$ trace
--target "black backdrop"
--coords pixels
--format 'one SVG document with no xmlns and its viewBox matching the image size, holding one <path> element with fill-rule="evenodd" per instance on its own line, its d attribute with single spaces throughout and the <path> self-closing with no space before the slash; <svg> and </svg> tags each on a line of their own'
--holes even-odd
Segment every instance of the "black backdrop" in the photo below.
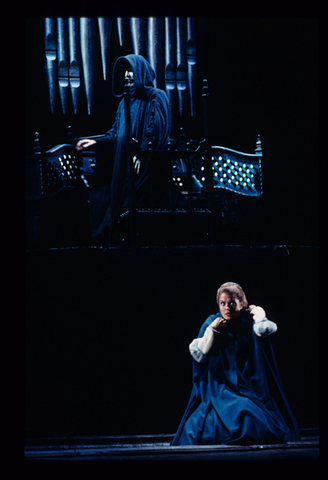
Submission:
<svg viewBox="0 0 328 480">
<path fill-rule="evenodd" d="M 180 127 L 184 126 L 187 137 L 200 139 L 202 135 L 201 80 L 207 77 L 211 96 L 209 119 L 212 144 L 253 153 L 257 135 L 262 134 L 265 222 L 258 226 L 258 247 L 212 247 L 111 251 L 84 249 L 33 251 L 27 252 L 26 382 L 25 423 L 27 436 L 88 435 L 144 433 L 174 433 L 186 405 L 191 390 L 191 363 L 188 346 L 208 314 L 215 312 L 215 292 L 220 283 L 231 279 L 243 284 L 250 301 L 263 306 L 279 328 L 272 340 L 289 400 L 301 427 L 318 426 L 319 355 L 318 350 L 318 237 L 318 27 L 316 19 L 201 19 L 197 20 L 198 82 L 199 97 L 194 118 L 179 118 L 174 112 L 172 137 L 176 137 Z M 34 131 L 39 131 L 43 148 L 47 149 L 66 140 L 67 125 L 71 125 L 76 136 L 102 133 L 112 125 L 117 104 L 111 93 L 110 81 L 100 83 L 95 89 L 94 112 L 88 117 L 84 101 L 76 117 L 69 108 L 66 116 L 62 115 L 58 97 L 55 115 L 50 113 L 44 66 L 43 18 L 27 20 L 25 29 L 26 117 L 26 155 L 32 153 Z M 311 327 L 304 298 L 311 291 Z M 116 45 L 117 56 L 128 53 L 128 46 L 122 48 Z M 274 245 L 295 245 L 287 250 Z"/>
<path fill-rule="evenodd" d="M 215 297 L 218 284 L 230 279 L 239 282 L 245 289 L 249 302 L 264 306 L 268 317 L 278 324 L 278 331 L 271 336 L 287 397 L 301 428 L 319 426 L 319 340 L 317 278 L 318 250 L 290 247 L 283 263 L 283 251 L 272 247 L 227 247 L 223 246 L 158 249 L 107 251 L 96 249 L 60 249 L 27 252 L 26 402 L 26 435 L 30 437 L 78 435 L 112 435 L 174 433 L 185 409 L 192 387 L 191 359 L 188 346 L 209 314 L 216 313 Z M 311 290 L 311 316 L 302 302 Z"/>
</svg>

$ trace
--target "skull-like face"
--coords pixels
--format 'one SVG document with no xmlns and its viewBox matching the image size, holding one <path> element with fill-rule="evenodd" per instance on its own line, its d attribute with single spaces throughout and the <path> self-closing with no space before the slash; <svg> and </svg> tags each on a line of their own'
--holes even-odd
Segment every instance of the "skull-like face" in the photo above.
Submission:
<svg viewBox="0 0 328 480">
<path fill-rule="evenodd" d="M 133 81 L 133 71 L 131 70 L 126 70 L 125 73 L 125 77 L 124 75 L 125 81 L 126 83 L 132 86 L 134 82 Z"/>
</svg>

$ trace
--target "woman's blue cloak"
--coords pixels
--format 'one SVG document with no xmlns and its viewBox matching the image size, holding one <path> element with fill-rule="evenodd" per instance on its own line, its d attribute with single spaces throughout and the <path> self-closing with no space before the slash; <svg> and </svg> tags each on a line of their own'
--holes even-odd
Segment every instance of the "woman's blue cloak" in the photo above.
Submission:
<svg viewBox="0 0 328 480">
<path fill-rule="evenodd" d="M 286 398 L 269 336 L 262 339 L 254 334 L 252 317 L 246 311 L 235 324 L 231 324 L 225 332 L 217 334 L 207 362 L 197 363 L 193 358 L 193 388 L 188 404 L 173 441 L 171 445 L 211 445 L 215 444 L 238 445 L 281 443 L 300 440 L 299 428 Z M 199 331 L 199 338 L 203 336 L 206 329 L 220 314 L 209 316 Z"/>
</svg>

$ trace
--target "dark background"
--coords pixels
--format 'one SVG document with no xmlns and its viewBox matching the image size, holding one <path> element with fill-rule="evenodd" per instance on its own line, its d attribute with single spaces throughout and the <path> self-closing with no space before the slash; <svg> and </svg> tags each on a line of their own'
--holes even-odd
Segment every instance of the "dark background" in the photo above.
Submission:
<svg viewBox="0 0 328 480">
<path fill-rule="evenodd" d="M 194 117 L 179 118 L 174 111 L 172 137 L 176 137 L 182 125 L 188 138 L 203 139 L 201 92 L 202 79 L 207 78 L 210 90 L 209 124 L 212 143 L 253 154 L 258 133 L 262 138 L 265 222 L 258 224 L 257 247 L 211 247 L 109 251 L 98 249 L 68 249 L 36 250 L 27 252 L 26 390 L 25 423 L 27 437 L 74 435 L 109 435 L 155 433 L 175 433 L 191 391 L 191 359 L 187 347 L 209 314 L 216 312 L 215 293 L 220 284 L 231 279 L 244 286 L 249 301 L 264 307 L 269 318 L 278 323 L 278 331 L 272 339 L 287 396 L 301 427 L 316 427 L 319 423 L 319 362 L 318 339 L 319 330 L 318 251 L 319 238 L 318 227 L 318 19 L 268 18 L 211 19 L 197 18 L 197 46 L 198 96 Z M 39 131 L 44 150 L 66 141 L 67 126 L 71 125 L 76 136 L 104 133 L 113 122 L 117 104 L 111 93 L 111 81 L 104 82 L 99 74 L 95 92 L 93 113 L 88 117 L 85 100 L 81 94 L 79 113 L 75 116 L 70 107 L 64 117 L 57 97 L 55 115 L 50 114 L 44 63 L 43 18 L 27 20 L 25 29 L 26 117 L 26 156 L 32 153 L 34 132 Z M 112 64 L 117 56 L 129 53 L 129 44 L 122 48 L 113 44 Z M 288 251 L 275 245 L 287 245 Z"/>
<path fill-rule="evenodd" d="M 115 251 L 96 249 L 58 249 L 27 252 L 27 289 L 25 429 L 27 437 L 114 435 L 175 433 L 186 407 L 192 388 L 192 361 L 188 348 L 189 344 L 198 334 L 201 325 L 209 315 L 217 311 L 215 302 L 216 290 L 220 284 L 231 279 L 244 287 L 249 302 L 263 306 L 269 318 L 278 324 L 278 330 L 271 338 L 287 397 L 301 428 L 319 427 L 319 335 L 317 279 L 318 253 L 316 249 L 289 248 L 290 256 L 286 253 L 284 267 L 281 249 L 270 247 L 188 247 L 184 248 L 126 250 Z"/>
</svg>

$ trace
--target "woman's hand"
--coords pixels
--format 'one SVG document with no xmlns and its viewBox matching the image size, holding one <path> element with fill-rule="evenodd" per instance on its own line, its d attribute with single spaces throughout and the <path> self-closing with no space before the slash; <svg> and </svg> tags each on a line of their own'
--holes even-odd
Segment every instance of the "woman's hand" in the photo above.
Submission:
<svg viewBox="0 0 328 480">
<path fill-rule="evenodd" d="M 96 141 L 92 139 L 82 139 L 84 140 L 79 140 L 76 145 L 76 150 L 80 152 L 81 151 L 87 148 L 88 148 L 93 145 L 96 144 Z"/>
<path fill-rule="evenodd" d="M 254 306 L 254 307 L 251 312 L 250 312 L 253 317 L 254 322 L 256 323 L 266 319 L 266 313 L 264 309 L 262 307 L 258 306 Z"/>
<path fill-rule="evenodd" d="M 222 317 L 217 317 L 211 324 L 210 326 L 215 330 L 220 331 L 224 330 L 227 325 L 227 320 L 223 320 L 225 319 Z"/>
</svg>

